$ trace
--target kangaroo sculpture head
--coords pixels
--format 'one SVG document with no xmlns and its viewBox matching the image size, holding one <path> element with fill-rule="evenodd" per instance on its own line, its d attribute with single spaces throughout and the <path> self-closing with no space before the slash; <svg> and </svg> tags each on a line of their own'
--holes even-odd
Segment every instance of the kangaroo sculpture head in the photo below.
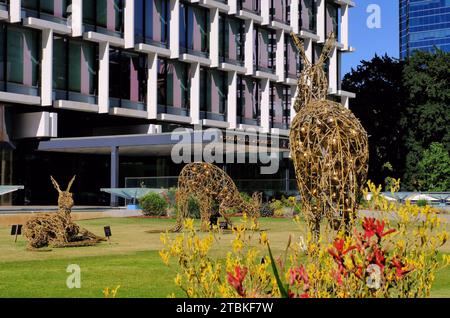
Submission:
<svg viewBox="0 0 450 318">
<path fill-rule="evenodd" d="M 256 192 L 252 194 L 252 200 L 249 202 L 244 204 L 245 206 L 245 211 L 248 215 L 248 216 L 253 218 L 255 217 L 259 217 L 260 215 L 261 208 L 262 204 L 262 194 L 258 192 Z"/>
<path fill-rule="evenodd" d="M 51 175 L 51 180 L 55 189 L 57 190 L 59 194 L 58 201 L 58 206 L 60 211 L 64 211 L 70 213 L 70 211 L 74 204 L 72 192 L 71 194 L 70 190 L 72 186 L 72 185 L 75 180 L 76 176 L 73 177 L 69 183 L 66 190 L 64 191 L 61 190 L 59 185 L 53 177 Z"/>
<path fill-rule="evenodd" d="M 324 68 L 324 64 L 329 58 L 335 46 L 335 37 L 334 33 L 331 33 L 324 46 L 320 58 L 313 64 L 307 57 L 303 43 L 295 33 L 290 33 L 299 52 L 300 58 L 302 62 L 302 70 L 298 79 L 297 85 L 299 90 L 298 94 L 299 98 L 297 98 L 294 107 L 295 111 L 298 112 L 303 107 L 307 105 L 312 101 L 317 100 L 325 100 L 328 94 L 328 80 Z"/>
</svg>

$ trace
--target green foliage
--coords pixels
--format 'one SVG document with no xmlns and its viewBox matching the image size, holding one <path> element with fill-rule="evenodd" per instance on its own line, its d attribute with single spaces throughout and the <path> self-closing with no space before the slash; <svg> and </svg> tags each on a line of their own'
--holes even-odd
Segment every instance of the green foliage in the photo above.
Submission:
<svg viewBox="0 0 450 318">
<path fill-rule="evenodd" d="M 160 195 L 156 193 L 150 193 L 139 199 L 139 203 L 142 208 L 144 216 L 165 216 L 167 213 L 167 209 L 169 205 L 167 201 Z"/>
<path fill-rule="evenodd" d="M 245 203 L 250 203 L 252 201 L 252 197 L 248 194 L 245 192 L 240 192 L 240 195 L 243 201 L 247 202 Z"/>
<path fill-rule="evenodd" d="M 189 217 L 195 219 L 200 219 L 201 217 L 200 207 L 196 199 L 192 197 L 190 197 L 188 201 L 188 209 Z"/>
<path fill-rule="evenodd" d="M 424 199 L 420 199 L 422 200 L 418 200 L 416 204 L 418 207 L 426 207 L 428 205 L 428 201 Z"/>
<path fill-rule="evenodd" d="M 438 143 L 432 143 L 429 148 L 424 151 L 421 159 L 418 164 L 417 174 L 418 186 L 419 190 L 424 191 L 446 191 L 450 190 L 450 157 L 448 152 L 442 144 Z"/>
</svg>

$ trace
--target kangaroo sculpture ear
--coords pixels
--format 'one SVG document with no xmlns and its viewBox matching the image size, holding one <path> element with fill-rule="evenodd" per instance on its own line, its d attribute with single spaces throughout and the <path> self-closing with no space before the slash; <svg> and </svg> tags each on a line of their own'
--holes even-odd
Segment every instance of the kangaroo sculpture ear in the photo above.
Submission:
<svg viewBox="0 0 450 318">
<path fill-rule="evenodd" d="M 59 193 L 61 193 L 62 192 L 59 185 L 55 179 L 54 180 L 53 176 L 50 176 L 52 182 L 54 187 L 58 192 Z"/>
<path fill-rule="evenodd" d="M 69 183 L 66 191 L 66 192 L 70 192 L 70 190 L 72 186 L 74 181 L 75 181 L 76 176 L 75 174 Z"/>
<path fill-rule="evenodd" d="M 261 205 L 262 203 L 262 193 L 258 192 L 254 192 L 256 193 L 253 193 L 252 198 L 255 203 Z"/>
<path fill-rule="evenodd" d="M 311 65 L 311 63 L 305 52 L 304 45 L 303 41 L 293 32 L 291 32 L 291 36 L 293 40 L 296 47 L 297 47 L 300 57 L 303 62 L 304 63 L 302 63 L 305 68 L 305 66 L 307 67 Z"/>
</svg>

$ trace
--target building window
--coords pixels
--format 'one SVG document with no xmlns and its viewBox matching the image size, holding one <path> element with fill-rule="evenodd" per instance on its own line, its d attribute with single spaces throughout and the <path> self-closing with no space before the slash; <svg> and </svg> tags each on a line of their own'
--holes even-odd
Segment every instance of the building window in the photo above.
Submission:
<svg viewBox="0 0 450 318">
<path fill-rule="evenodd" d="M 333 32 L 337 39 L 339 36 L 338 30 L 339 12 L 339 7 L 335 4 L 328 2 L 327 1 L 326 8 L 326 35 L 328 36 Z"/>
<path fill-rule="evenodd" d="M 146 110 L 147 82 L 147 55 L 128 52 L 117 48 L 110 48 L 110 67 L 109 71 L 110 75 L 109 79 L 110 81 L 110 90 L 109 94 L 111 107 L 117 107 L 134 109 L 139 110 Z"/>
<path fill-rule="evenodd" d="M 53 87 L 55 91 L 56 99 L 70 100 L 95 104 L 96 100 L 98 80 L 97 81 L 98 58 L 98 45 L 94 43 L 81 41 L 60 36 L 54 36 L 54 43 L 53 68 Z"/>
<path fill-rule="evenodd" d="M 209 29 L 210 25 L 209 20 L 209 11 L 203 8 L 189 5 L 185 3 L 180 3 L 180 47 L 183 53 L 187 53 L 205 56 L 209 56 Z"/>
<path fill-rule="evenodd" d="M 255 26 L 254 32 L 255 36 L 255 42 L 256 48 L 254 51 L 254 64 L 257 70 L 271 73 L 275 73 L 276 36 L 276 32 L 259 26 Z"/>
<path fill-rule="evenodd" d="M 261 10 L 261 0 L 238 0 L 238 6 L 239 10 L 245 10 L 254 13 L 260 14 Z"/>
<path fill-rule="evenodd" d="M 316 5 L 317 7 L 315 0 L 300 0 L 299 8 L 300 10 L 300 22 L 299 24 L 302 30 L 313 32 L 315 33 L 317 28 L 316 23 L 316 14 L 317 10 Z"/>
<path fill-rule="evenodd" d="M 0 24 L 0 47 L 3 47 L 0 51 L 0 78 L 3 90 L 9 92 L 33 95 L 39 95 L 38 89 L 40 77 L 40 46 L 41 41 L 40 32 L 32 29 L 19 27 L 11 25 Z"/>
<path fill-rule="evenodd" d="M 319 60 L 322 53 L 323 48 L 323 44 L 320 44 L 314 43 L 313 46 L 314 51 L 313 55 L 313 59 L 312 63 L 314 64 L 315 62 Z M 324 64 L 324 70 L 328 78 L 330 62 L 330 59 L 326 59 L 325 63 Z"/>
<path fill-rule="evenodd" d="M 291 0 L 271 0 L 271 6 L 270 11 L 271 9 L 270 15 L 272 20 L 280 22 L 285 24 L 290 25 L 290 10 Z"/>
<path fill-rule="evenodd" d="M 239 76 L 238 79 L 238 88 L 237 105 L 238 123 L 243 124 L 259 126 L 260 122 L 260 115 L 261 89 L 259 80 L 251 77 Z"/>
<path fill-rule="evenodd" d="M 123 33 L 123 28 L 124 0 L 98 0 L 94 1 L 90 0 L 83 0 L 83 21 L 87 26 L 87 31 L 94 31 L 112 35 Z"/>
<path fill-rule="evenodd" d="M 222 62 L 240 65 L 242 66 L 244 63 L 245 39 L 245 25 L 243 21 L 239 19 L 232 18 L 225 15 L 220 15 L 220 19 L 219 46 L 219 54 Z"/>
<path fill-rule="evenodd" d="M 291 98 L 290 87 L 283 85 L 279 85 L 271 84 L 271 99 L 270 97 L 271 105 L 270 111 L 271 125 L 272 128 L 285 129 L 289 129 L 290 121 L 290 116 Z"/>
<path fill-rule="evenodd" d="M 70 14 L 70 9 L 72 2 L 71 0 L 22 0 L 22 7 L 27 10 L 27 15 L 48 20 L 55 22 L 65 22 L 65 20 Z"/>
<path fill-rule="evenodd" d="M 228 87 L 228 77 L 227 72 L 218 71 L 213 69 L 201 68 L 200 79 L 200 101 L 201 119 L 209 119 L 221 121 L 225 121 L 227 103 Z"/>
<path fill-rule="evenodd" d="M 301 71 L 302 66 L 299 53 L 297 48 L 291 36 L 289 35 L 285 35 L 285 76 L 288 78 L 292 78 L 297 79 Z"/>
<path fill-rule="evenodd" d="M 169 32 L 170 3 L 168 0 L 135 0 L 135 33 L 136 43 L 140 43 L 153 44 L 166 47 L 168 46 L 170 30 Z"/>
<path fill-rule="evenodd" d="M 176 61 L 171 61 L 164 59 L 159 59 L 158 62 L 158 112 L 184 116 L 189 116 L 190 96 L 189 87 L 190 89 L 190 68 L 189 64 Z"/>
</svg>

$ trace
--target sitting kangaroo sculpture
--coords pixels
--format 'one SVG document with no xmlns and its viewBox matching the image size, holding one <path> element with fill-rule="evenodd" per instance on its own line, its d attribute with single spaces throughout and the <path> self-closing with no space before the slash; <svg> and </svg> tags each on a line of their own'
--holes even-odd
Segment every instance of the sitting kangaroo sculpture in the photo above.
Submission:
<svg viewBox="0 0 450 318">
<path fill-rule="evenodd" d="M 231 226 L 233 226 L 227 211 L 234 209 L 247 214 L 250 218 L 257 218 L 260 216 L 261 200 L 261 193 L 254 193 L 251 202 L 245 202 L 242 198 L 235 184 L 229 176 L 221 169 L 209 163 L 201 163 L 197 162 L 185 166 L 181 172 L 178 181 L 177 204 L 178 212 L 177 223 L 172 232 L 178 232 L 182 229 L 184 220 L 188 217 L 188 202 L 191 197 L 197 200 L 200 207 L 201 217 L 201 227 L 202 231 L 207 231 L 210 223 L 210 218 L 213 213 L 213 206 L 214 200 L 219 204 L 219 213 L 227 222 Z"/>
<path fill-rule="evenodd" d="M 291 153 L 295 169 L 298 188 L 302 199 L 302 210 L 315 240 L 319 239 L 321 218 L 326 217 L 335 230 L 345 229 L 346 234 L 350 231 L 358 206 L 359 201 L 368 171 L 368 136 L 361 124 L 351 111 L 339 103 L 327 100 L 328 92 L 328 80 L 324 68 L 325 62 L 336 48 L 334 34 L 331 35 L 324 46 L 322 53 L 316 64 L 311 63 L 305 53 L 302 41 L 295 34 L 291 33 L 303 63 L 303 68 L 298 80 L 298 95 L 295 102 L 294 108 L 297 113 L 291 124 L 290 139 Z"/>
<path fill-rule="evenodd" d="M 75 179 L 75 175 L 68 185 L 66 191 L 62 191 L 59 185 L 53 177 L 50 178 L 59 195 L 58 200 L 58 209 L 57 213 L 51 214 L 45 214 L 39 215 L 29 220 L 24 227 L 24 234 L 28 241 L 28 247 L 31 249 L 36 249 L 48 246 L 55 247 L 69 247 L 93 245 L 106 239 L 97 236 L 73 223 L 71 216 L 71 210 L 74 204 L 73 196 L 70 190 Z"/>
</svg>

